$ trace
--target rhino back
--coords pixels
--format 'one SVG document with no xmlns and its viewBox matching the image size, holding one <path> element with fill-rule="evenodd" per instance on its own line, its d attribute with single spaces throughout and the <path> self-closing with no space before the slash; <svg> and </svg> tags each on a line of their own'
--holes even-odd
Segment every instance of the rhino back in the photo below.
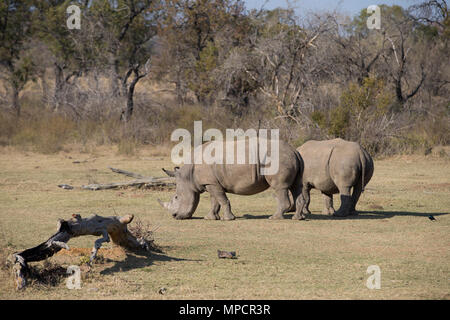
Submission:
<svg viewBox="0 0 450 320">
<path fill-rule="evenodd" d="M 269 185 L 264 177 L 255 173 L 260 168 L 255 164 L 214 164 L 211 168 L 216 178 L 217 183 L 227 192 L 242 195 L 252 195 L 263 191 L 270 187 Z"/>
<path fill-rule="evenodd" d="M 290 186 L 295 178 L 299 167 L 298 161 L 294 149 L 282 141 L 279 141 L 279 169 L 276 174 L 269 176 L 260 175 L 260 169 L 264 166 L 259 158 L 253 163 L 249 162 L 249 148 L 250 144 L 246 142 L 245 149 L 246 156 L 244 164 L 239 164 L 237 160 L 237 145 L 236 141 L 225 141 L 223 148 L 225 156 L 229 148 L 234 148 L 234 163 L 230 164 L 224 163 L 220 163 L 195 165 L 196 176 L 198 181 L 211 184 L 212 179 L 227 192 L 243 195 L 252 195 L 263 191 L 272 186 Z M 269 149 L 268 154 L 271 155 L 270 148 L 270 140 L 260 139 L 260 143 L 267 143 Z"/>
<path fill-rule="evenodd" d="M 298 149 L 304 161 L 305 165 L 303 180 L 312 186 L 324 192 L 331 193 L 338 193 L 338 186 L 343 186 L 350 187 L 356 185 L 362 177 L 362 168 L 365 168 L 364 181 L 366 185 L 373 175 L 373 161 L 369 154 L 357 143 L 338 138 L 336 139 L 321 141 L 308 141 Z"/>
<path fill-rule="evenodd" d="M 335 191 L 336 187 L 330 175 L 329 168 L 329 162 L 332 151 L 336 143 L 332 140 L 320 141 L 310 140 L 297 149 L 301 156 L 304 163 L 303 180 L 303 184 L 307 184 L 319 190 L 327 192 L 328 191 Z"/>
<path fill-rule="evenodd" d="M 349 187 L 354 186 L 360 177 L 361 170 L 360 153 L 360 149 L 358 144 L 352 143 L 347 143 L 343 144 L 340 144 L 334 147 L 332 155 L 330 159 L 330 174 L 332 178 L 336 185 Z"/>
<path fill-rule="evenodd" d="M 343 141 L 335 147 L 330 163 L 331 174 L 335 183 L 345 186 L 354 186 L 363 179 L 365 185 L 369 182 L 373 174 L 374 168 L 372 157 L 369 154 L 365 149 L 361 147 L 359 143 L 341 140 Z M 362 172 L 364 168 L 364 173 Z"/>
</svg>

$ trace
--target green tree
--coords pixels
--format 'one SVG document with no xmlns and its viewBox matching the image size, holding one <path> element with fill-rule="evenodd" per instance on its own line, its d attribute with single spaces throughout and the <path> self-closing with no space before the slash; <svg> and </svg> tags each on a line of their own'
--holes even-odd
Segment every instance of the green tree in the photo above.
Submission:
<svg viewBox="0 0 450 320">
<path fill-rule="evenodd" d="M 170 0 L 165 2 L 165 18 L 160 25 L 159 34 L 162 39 L 164 54 L 168 56 L 163 62 L 171 65 L 174 72 L 168 72 L 170 78 L 176 85 L 179 101 L 183 100 L 183 88 L 189 88 L 195 95 L 198 101 L 205 103 L 214 102 L 212 98 L 217 92 L 218 85 L 215 78 L 215 73 L 232 49 L 240 45 L 245 37 L 245 30 L 244 8 L 242 2 L 238 0 Z"/>
<path fill-rule="evenodd" d="M 347 89 L 341 94 L 339 106 L 330 110 L 329 120 L 326 126 L 330 135 L 350 140 L 357 140 L 362 142 L 370 136 L 374 137 L 382 133 L 387 129 L 391 122 L 387 121 L 395 111 L 395 100 L 393 94 L 387 89 L 384 80 L 373 77 L 368 77 L 363 79 L 362 84 L 354 83 L 350 83 Z M 316 115 L 313 119 L 320 127 L 325 128 L 323 117 Z"/>
<path fill-rule="evenodd" d="M 21 110 L 19 99 L 19 94 L 33 74 L 33 63 L 29 56 L 23 55 L 28 40 L 32 33 L 31 22 L 31 1 L 25 0 L 5 0 L 0 3 L 0 63 L 2 78 L 8 83 L 12 93 L 12 106 L 17 116 L 20 116 Z"/>
<path fill-rule="evenodd" d="M 70 89 L 72 82 L 86 70 L 87 66 L 84 64 L 89 59 L 83 59 L 81 55 L 80 44 L 84 42 L 81 30 L 74 29 L 70 30 L 66 23 L 68 16 L 66 12 L 67 8 L 73 2 L 68 0 L 34 0 L 33 5 L 35 9 L 33 12 L 33 28 L 38 39 L 44 43 L 53 56 L 48 58 L 52 60 L 55 83 L 53 97 L 53 108 L 56 112 L 64 103 L 67 93 Z M 87 10 L 87 3 L 77 2 L 76 4 L 81 8 Z M 81 26 L 84 27 L 84 19 Z"/>
<path fill-rule="evenodd" d="M 113 2 L 106 0 L 100 0 L 93 2 L 90 11 L 93 17 L 102 27 L 104 36 L 103 40 L 107 56 L 108 66 L 113 72 L 113 89 L 118 97 L 124 97 L 126 102 L 121 115 L 121 119 L 126 122 L 131 118 L 134 110 L 134 94 L 137 83 L 148 74 L 152 49 L 152 41 L 157 32 L 157 23 L 160 13 L 157 5 L 159 1 L 153 0 L 118 0 Z"/>
</svg>

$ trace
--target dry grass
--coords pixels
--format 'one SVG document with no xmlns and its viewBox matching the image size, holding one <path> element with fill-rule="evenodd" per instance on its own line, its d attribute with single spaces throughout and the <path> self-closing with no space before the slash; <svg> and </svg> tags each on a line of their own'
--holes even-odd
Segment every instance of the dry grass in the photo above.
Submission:
<svg viewBox="0 0 450 320">
<path fill-rule="evenodd" d="M 74 146 L 68 151 L 48 156 L 4 147 L 0 151 L 0 260 L 11 252 L 34 246 L 49 237 L 55 231 L 57 218 L 68 218 L 72 213 L 110 215 L 133 214 L 144 223 L 159 228 L 153 235 L 163 252 L 144 255 L 116 251 L 109 244 L 98 252 L 102 257 L 89 272 L 82 272 L 82 290 L 68 290 L 63 280 L 51 285 L 32 285 L 22 292 L 15 292 L 9 271 L 1 265 L 0 272 L 0 299 L 306 299 L 450 299 L 450 213 L 449 158 L 440 156 L 405 156 L 376 161 L 374 176 L 357 207 L 363 211 L 357 218 L 333 219 L 320 214 L 322 202 L 318 192 L 313 192 L 311 207 L 313 214 L 307 221 L 272 221 L 265 218 L 275 211 L 275 200 L 270 191 L 250 197 L 230 196 L 233 209 L 239 219 L 229 222 L 200 220 L 209 210 L 209 196 L 204 194 L 193 220 L 176 221 L 156 203 L 156 198 L 169 199 L 172 191 L 147 191 L 134 189 L 102 191 L 64 190 L 57 187 L 60 182 L 76 186 L 93 182 L 120 181 L 127 178 L 112 174 L 106 167 L 111 166 L 148 175 L 162 176 L 161 166 L 172 167 L 167 157 L 155 156 L 155 150 L 142 150 L 132 158 L 105 147 L 97 147 L 94 154 L 78 152 Z M 69 241 L 72 251 L 61 253 L 50 259 L 51 266 L 77 264 L 93 245 L 96 237 L 83 237 Z M 366 289 L 367 267 L 375 264 L 381 268 L 381 290 Z M 217 259 L 217 250 L 237 251 L 238 259 Z M 432 213 L 438 221 L 431 222 L 427 217 Z M 157 292 L 163 287 L 167 289 L 164 295 Z M 36 263 L 37 268 L 45 267 L 43 263 Z"/>
</svg>

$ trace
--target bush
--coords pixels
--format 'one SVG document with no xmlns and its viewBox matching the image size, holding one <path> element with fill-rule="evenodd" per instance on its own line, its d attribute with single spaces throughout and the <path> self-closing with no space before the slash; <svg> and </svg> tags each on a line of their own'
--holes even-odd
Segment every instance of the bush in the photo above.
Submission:
<svg viewBox="0 0 450 320">
<path fill-rule="evenodd" d="M 9 114 L 4 114 L 0 113 L 0 146 L 10 145 L 12 137 L 16 134 L 18 128 L 16 126 L 14 117 L 7 115 Z"/>
<path fill-rule="evenodd" d="M 348 140 L 360 142 L 371 154 L 383 153 L 389 145 L 389 141 L 395 128 L 395 101 L 394 97 L 385 84 L 383 80 L 372 77 L 368 77 L 363 80 L 362 84 L 350 83 L 347 88 L 342 92 L 338 106 L 330 108 L 324 111 L 315 111 L 310 114 L 311 119 L 322 131 L 322 137 L 339 137 Z"/>
<path fill-rule="evenodd" d="M 129 139 L 123 138 L 125 139 L 120 140 L 118 144 L 118 154 L 120 155 L 131 156 L 135 156 L 137 153 L 139 144 L 133 139 Z"/>
<path fill-rule="evenodd" d="M 44 115 L 44 117 L 32 119 L 21 119 L 17 121 L 17 127 L 15 132 L 10 141 L 11 144 L 27 148 L 31 148 L 35 151 L 46 154 L 55 153 L 63 149 L 64 145 L 75 135 L 75 130 L 76 126 L 75 122 L 60 115 Z"/>
<path fill-rule="evenodd" d="M 72 112 L 72 107 L 62 105 L 57 112 L 50 111 L 42 104 L 39 95 L 31 92 L 21 98 L 23 109 L 20 119 L 7 112 L 0 112 L 0 145 L 12 145 L 46 154 L 59 152 L 71 143 L 80 144 L 82 152 L 90 152 L 100 145 L 117 145 L 117 153 L 126 156 L 136 156 L 143 145 L 151 145 L 158 155 L 169 155 L 172 143 L 170 139 L 171 133 L 178 128 L 185 128 L 193 134 L 193 121 L 202 120 L 203 132 L 209 128 L 218 128 L 225 134 L 225 128 L 256 128 L 261 119 L 261 128 L 278 128 L 281 138 L 296 147 L 311 139 L 321 140 L 336 137 L 359 142 L 373 155 L 388 155 L 398 153 L 427 152 L 436 145 L 446 145 L 450 144 L 449 113 L 448 101 L 442 99 L 426 100 L 412 99 L 405 107 L 395 103 L 395 98 L 382 80 L 369 76 L 361 84 L 351 83 L 344 87 L 340 85 L 324 86 L 319 93 L 309 92 L 301 105 L 301 112 L 280 118 L 271 100 L 264 96 L 257 97 L 246 106 L 246 112 L 238 116 L 219 103 L 211 105 L 189 102 L 181 106 L 176 101 L 175 96 L 166 95 L 159 97 L 154 94 L 140 93 L 136 96 L 135 111 L 129 122 L 120 121 L 121 104 L 113 98 L 106 98 L 101 107 L 102 96 L 89 96 L 76 114 Z M 433 106 L 432 112 L 425 112 L 429 104 Z"/>
</svg>

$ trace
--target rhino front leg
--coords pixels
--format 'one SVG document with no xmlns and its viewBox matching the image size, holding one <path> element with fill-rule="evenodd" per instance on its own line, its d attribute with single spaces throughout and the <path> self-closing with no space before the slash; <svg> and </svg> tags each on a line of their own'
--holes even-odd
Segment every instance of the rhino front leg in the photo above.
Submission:
<svg viewBox="0 0 450 320">
<path fill-rule="evenodd" d="M 204 218 L 204 219 L 211 220 L 220 220 L 219 212 L 220 210 L 220 205 L 216 198 L 211 194 L 210 193 L 211 203 L 211 208 L 209 212 Z"/>
<path fill-rule="evenodd" d="M 302 193 L 297 197 L 296 202 L 296 212 L 292 218 L 294 220 L 305 220 L 306 218 L 305 214 L 303 213 L 304 211 L 305 201 Z"/>
<path fill-rule="evenodd" d="M 310 214 L 311 214 L 310 209 L 309 211 L 310 197 L 311 186 L 309 185 L 304 185 L 303 188 L 302 193 L 304 200 L 303 215 Z"/>
<path fill-rule="evenodd" d="M 323 194 L 324 202 L 324 208 L 322 212 L 324 214 L 328 215 L 332 215 L 336 212 L 335 211 L 333 207 L 333 195 L 331 194 L 321 193 Z"/>
<path fill-rule="evenodd" d="M 278 201 L 278 205 L 277 212 L 268 218 L 271 219 L 284 219 L 284 213 L 288 212 L 291 206 L 291 202 L 289 198 L 289 196 L 288 189 L 279 189 L 281 190 L 276 190 L 276 197 Z"/>
<path fill-rule="evenodd" d="M 223 216 L 222 220 L 233 220 L 236 218 L 232 212 L 230 202 L 226 195 L 224 189 L 218 186 L 208 185 L 206 188 L 209 193 L 210 193 L 212 197 L 216 199 L 219 205 L 219 209 L 221 206 L 224 210 Z M 218 213 L 217 212 L 217 217 L 219 217 Z"/>
</svg>

